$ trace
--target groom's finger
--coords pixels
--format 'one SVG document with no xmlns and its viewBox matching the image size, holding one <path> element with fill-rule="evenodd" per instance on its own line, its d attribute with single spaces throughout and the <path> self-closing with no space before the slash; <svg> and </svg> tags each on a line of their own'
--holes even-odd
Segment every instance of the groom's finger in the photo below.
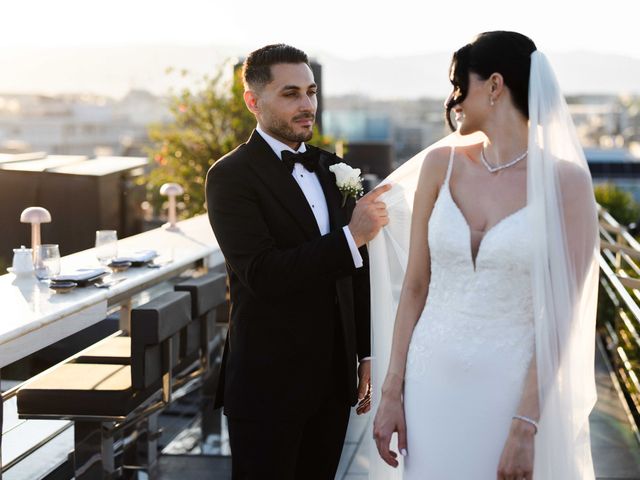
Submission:
<svg viewBox="0 0 640 480">
<path fill-rule="evenodd" d="M 392 188 L 392 184 L 385 184 L 375 188 L 363 196 L 358 202 L 374 202 L 379 196 L 388 191 Z"/>
<path fill-rule="evenodd" d="M 367 393 L 370 389 L 370 380 L 368 376 L 364 376 L 360 379 L 358 387 L 358 400 L 362 400 L 367 394 Z"/>
<path fill-rule="evenodd" d="M 383 201 L 376 201 L 369 205 L 369 207 L 374 213 L 376 218 L 380 221 L 382 225 L 386 225 L 389 219 L 387 210 L 386 205 Z"/>
<path fill-rule="evenodd" d="M 357 408 L 361 408 L 360 407 L 369 405 L 371 402 L 371 398 L 370 394 L 368 394 L 364 397 L 358 403 Z"/>
<path fill-rule="evenodd" d="M 371 404 L 370 397 L 366 397 L 357 405 L 356 409 L 356 413 L 359 415 L 369 412 L 371 408 Z"/>
</svg>

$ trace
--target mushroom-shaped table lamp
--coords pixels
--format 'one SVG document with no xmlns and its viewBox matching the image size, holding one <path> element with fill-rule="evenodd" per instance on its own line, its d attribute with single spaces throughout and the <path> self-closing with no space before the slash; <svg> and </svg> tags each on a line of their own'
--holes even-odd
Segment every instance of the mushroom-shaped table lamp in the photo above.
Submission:
<svg viewBox="0 0 640 480">
<path fill-rule="evenodd" d="M 20 219 L 22 223 L 31 223 L 31 244 L 34 256 L 38 246 L 41 244 L 41 236 L 40 223 L 51 223 L 51 216 L 49 211 L 42 207 L 29 207 L 22 211 Z"/>
<path fill-rule="evenodd" d="M 166 229 L 170 231 L 178 231 L 180 230 L 176 223 L 177 216 L 176 209 L 176 196 L 183 195 L 184 191 L 181 185 L 174 183 L 166 183 L 161 186 L 160 191 L 161 195 L 168 196 L 169 201 L 168 214 L 168 222 L 165 226 Z"/>
</svg>

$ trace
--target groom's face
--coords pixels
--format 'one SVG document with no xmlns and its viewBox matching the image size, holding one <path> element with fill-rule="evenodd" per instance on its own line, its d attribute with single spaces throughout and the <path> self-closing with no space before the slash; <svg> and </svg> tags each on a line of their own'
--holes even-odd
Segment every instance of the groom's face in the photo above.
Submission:
<svg viewBox="0 0 640 480">
<path fill-rule="evenodd" d="M 271 65 L 272 81 L 263 87 L 259 91 L 253 92 L 255 102 L 252 109 L 250 97 L 248 103 L 249 107 L 255 114 L 260 125 L 266 132 L 293 148 L 297 149 L 300 143 L 311 139 L 317 105 L 317 89 L 312 72 L 308 65 L 304 63 L 293 64 L 287 63 Z"/>
</svg>

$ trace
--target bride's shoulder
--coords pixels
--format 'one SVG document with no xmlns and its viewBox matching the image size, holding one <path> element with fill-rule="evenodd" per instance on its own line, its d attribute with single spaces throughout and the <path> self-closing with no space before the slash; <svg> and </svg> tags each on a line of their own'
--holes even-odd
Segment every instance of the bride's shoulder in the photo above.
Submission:
<svg viewBox="0 0 640 480">
<path fill-rule="evenodd" d="M 451 147 L 447 146 L 443 146 L 441 147 L 433 148 L 426 153 L 421 168 L 421 178 L 429 179 L 431 180 L 440 178 L 444 179 L 448 166 L 451 151 Z"/>
<path fill-rule="evenodd" d="M 585 209 L 587 204 L 593 203 L 594 197 L 592 180 L 589 171 L 585 168 L 573 162 L 565 160 L 561 160 L 557 162 L 557 176 L 559 187 L 561 200 L 564 206 L 565 214 L 571 215 L 575 212 Z"/>
<path fill-rule="evenodd" d="M 589 171 L 581 166 L 573 162 L 565 160 L 561 160 L 557 162 L 557 174 L 561 190 L 564 194 L 571 193 L 575 194 L 579 192 L 583 193 L 586 191 L 592 193 L 592 181 Z"/>
<path fill-rule="evenodd" d="M 445 168 L 447 166 L 451 152 L 451 146 L 440 146 L 429 150 L 425 153 L 424 162 L 432 164 L 444 164 Z"/>
</svg>

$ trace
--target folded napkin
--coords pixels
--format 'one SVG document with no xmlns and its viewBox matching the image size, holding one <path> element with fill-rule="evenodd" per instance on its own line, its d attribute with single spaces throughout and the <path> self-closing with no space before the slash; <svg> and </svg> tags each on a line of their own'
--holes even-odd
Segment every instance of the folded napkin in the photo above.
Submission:
<svg viewBox="0 0 640 480">
<path fill-rule="evenodd" d="M 112 262 L 120 262 L 145 263 L 150 261 L 154 258 L 158 256 L 157 252 L 154 250 L 140 250 L 113 259 Z"/>
<path fill-rule="evenodd" d="M 103 275 L 107 273 L 107 270 L 103 268 L 82 268 L 73 271 L 69 273 L 55 276 L 51 278 L 52 283 L 53 282 L 71 281 L 76 282 L 85 282 L 94 279 L 98 278 Z"/>
</svg>

